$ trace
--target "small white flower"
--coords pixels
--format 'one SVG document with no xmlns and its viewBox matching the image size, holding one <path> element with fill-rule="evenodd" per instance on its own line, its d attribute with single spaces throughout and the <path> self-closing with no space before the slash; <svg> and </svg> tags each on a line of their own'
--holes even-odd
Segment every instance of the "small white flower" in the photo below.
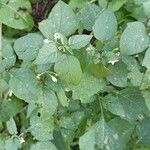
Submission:
<svg viewBox="0 0 150 150">
<path fill-rule="evenodd" d="M 55 33 L 54 36 L 55 41 L 56 40 L 61 39 L 61 37 L 60 33 Z"/>
<path fill-rule="evenodd" d="M 120 52 L 118 52 L 114 55 L 118 57 L 120 56 Z"/>
<path fill-rule="evenodd" d="M 49 43 L 50 41 L 48 39 L 44 39 L 44 43 Z"/>
<path fill-rule="evenodd" d="M 41 74 L 39 74 L 36 76 L 37 80 L 41 80 L 40 79 Z"/>
<path fill-rule="evenodd" d="M 52 80 L 53 82 L 57 82 L 57 78 L 56 77 L 51 75 Z"/>
<path fill-rule="evenodd" d="M 65 88 L 65 91 L 67 92 L 71 91 L 67 88 Z"/>
<path fill-rule="evenodd" d="M 21 144 L 24 143 L 25 143 L 25 141 L 23 137 L 20 137 L 19 139 Z"/>
<path fill-rule="evenodd" d="M 11 97 L 13 93 L 13 91 L 11 89 L 8 93 L 9 97 Z"/>
<path fill-rule="evenodd" d="M 110 60 L 112 61 L 107 62 L 113 65 L 120 60 Z"/>
</svg>

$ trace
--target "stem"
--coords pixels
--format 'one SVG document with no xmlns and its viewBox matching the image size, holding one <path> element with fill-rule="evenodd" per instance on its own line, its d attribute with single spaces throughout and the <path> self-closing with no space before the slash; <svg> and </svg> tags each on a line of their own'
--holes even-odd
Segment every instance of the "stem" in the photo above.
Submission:
<svg viewBox="0 0 150 150">
<path fill-rule="evenodd" d="M 2 63 L 2 23 L 0 21 L 0 66 Z M 2 88 L 0 88 L 0 98 L 2 98 Z M 2 79 L 2 74 L 0 74 L 0 79 Z"/>
<path fill-rule="evenodd" d="M 99 104 L 101 112 L 102 120 L 104 119 L 104 113 L 102 104 L 101 100 L 102 102 L 102 98 L 100 97 L 97 99 L 99 100 Z"/>
</svg>

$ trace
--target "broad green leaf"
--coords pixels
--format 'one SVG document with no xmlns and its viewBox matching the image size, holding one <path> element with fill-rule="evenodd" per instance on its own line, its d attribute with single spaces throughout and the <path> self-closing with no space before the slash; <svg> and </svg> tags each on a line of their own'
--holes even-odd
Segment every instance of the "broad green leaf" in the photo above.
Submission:
<svg viewBox="0 0 150 150">
<path fill-rule="evenodd" d="M 56 112 L 56 110 L 58 105 L 57 100 L 57 98 L 55 94 L 52 90 L 49 90 L 46 86 L 44 89 L 43 87 L 42 93 L 39 97 L 39 101 L 42 105 L 42 109 L 46 112 L 44 113 L 48 113 L 50 117 L 51 116 Z"/>
<path fill-rule="evenodd" d="M 130 71 L 137 71 L 141 68 L 140 67 L 136 59 L 137 58 L 135 58 L 131 56 L 122 56 L 122 62 L 126 64 L 127 65 L 127 69 Z"/>
<path fill-rule="evenodd" d="M 13 149 L 14 150 L 18 150 L 21 146 L 21 144 L 18 138 L 14 138 L 12 137 L 7 140 L 6 141 L 5 146 L 5 150 L 12 150 Z"/>
<path fill-rule="evenodd" d="M 101 149 L 118 150 L 122 150 L 123 148 L 121 143 L 120 142 L 120 138 L 117 131 L 104 121 L 104 119 L 100 120 L 102 121 L 99 121 L 92 126 L 84 135 L 80 137 L 79 142 L 79 144 L 80 150 L 90 150 Z"/>
<path fill-rule="evenodd" d="M 53 134 L 53 141 L 52 141 L 55 146 L 56 146 L 57 150 L 61 150 L 68 149 L 65 147 L 67 147 L 62 136 L 61 132 L 59 130 L 57 131 L 55 130 Z"/>
<path fill-rule="evenodd" d="M 126 28 L 122 34 L 120 41 L 120 48 L 122 53 L 126 55 L 131 55 L 139 53 L 144 51 L 148 46 L 149 42 L 149 38 L 146 32 L 146 30 L 144 24 L 140 22 L 131 22 L 133 23 L 128 23 Z"/>
<path fill-rule="evenodd" d="M 97 92 L 102 91 L 106 89 L 105 81 L 102 79 L 98 79 L 89 74 L 85 73 L 84 73 L 80 83 L 78 84 L 80 85 L 74 86 L 72 87 L 73 95 L 73 99 L 80 99 L 82 103 L 87 103 L 91 102 L 90 97 L 97 93 Z"/>
<path fill-rule="evenodd" d="M 58 98 L 62 106 L 66 107 L 69 106 L 69 102 L 67 101 L 70 100 L 66 97 L 65 92 L 62 88 L 60 88 L 57 93 Z"/>
<path fill-rule="evenodd" d="M 35 59 L 38 53 L 38 51 L 43 45 L 43 37 L 40 35 L 36 33 L 30 33 L 16 40 L 14 44 L 14 49 L 20 60 L 21 59 L 26 61 L 30 61 Z"/>
<path fill-rule="evenodd" d="M 80 9 L 81 8 L 86 4 L 87 4 L 88 1 L 91 1 L 89 0 L 80 0 L 80 2 L 76 0 L 70 0 L 69 3 L 70 6 L 75 9 Z"/>
<path fill-rule="evenodd" d="M 37 102 L 38 100 L 39 95 L 40 91 L 40 88 L 35 74 L 32 70 L 24 68 L 22 68 L 18 70 L 17 71 L 14 75 L 10 80 L 9 84 L 10 88 L 13 92 L 13 94 L 19 98 L 24 100 L 25 101 L 29 103 L 32 102 Z"/>
<path fill-rule="evenodd" d="M 135 88 L 127 88 L 118 92 L 115 94 L 110 94 L 105 97 L 103 102 L 103 106 L 112 113 L 121 117 L 122 118 L 132 122 L 143 117 L 148 114 L 148 109 L 146 105 L 143 97 L 139 89 L 134 87 Z"/>
<path fill-rule="evenodd" d="M 104 10 L 108 5 L 108 0 L 98 0 L 98 2 L 99 6 L 103 8 Z"/>
<path fill-rule="evenodd" d="M 127 85 L 127 76 L 128 72 L 127 67 L 124 63 L 120 62 L 117 63 L 113 65 L 108 66 L 108 70 L 109 69 L 111 73 L 110 74 L 107 78 L 108 81 L 112 84 L 119 87 L 126 87 Z"/>
<path fill-rule="evenodd" d="M 64 139 L 65 142 L 67 143 L 71 143 L 73 140 L 75 136 L 75 134 L 80 127 L 80 125 L 84 120 L 85 122 L 85 113 L 82 111 L 78 111 L 67 115 L 63 115 L 60 119 L 60 122 L 59 122 L 61 129 L 62 135 Z"/>
<path fill-rule="evenodd" d="M 7 93 L 9 90 L 9 86 L 7 82 L 3 79 L 0 79 L 0 89 L 3 93 Z"/>
<path fill-rule="evenodd" d="M 1 134 L 0 137 L 0 150 L 4 150 L 5 145 L 5 141 L 6 141 L 8 137 L 5 136 Z"/>
<path fill-rule="evenodd" d="M 54 144 L 49 141 L 45 141 L 47 142 L 37 142 L 36 144 L 32 145 L 31 146 L 30 150 L 57 150 L 57 149 L 54 145 Z"/>
<path fill-rule="evenodd" d="M 17 130 L 16 124 L 13 118 L 10 118 L 9 122 L 8 120 L 6 124 L 7 126 L 7 128 L 10 134 L 13 135 L 18 133 Z"/>
<path fill-rule="evenodd" d="M 102 64 L 92 64 L 88 66 L 87 71 L 91 74 L 97 78 L 101 78 L 106 77 L 111 73 L 109 69 L 107 68 Z"/>
<path fill-rule="evenodd" d="M 80 66 L 80 62 L 78 60 L 75 56 L 63 55 L 62 55 L 59 60 L 55 65 L 54 68 L 59 77 L 63 80 L 69 83 L 74 84 L 79 84 L 80 81 L 82 77 L 82 71 Z"/>
<path fill-rule="evenodd" d="M 93 59 L 92 52 L 94 51 L 90 50 L 92 51 L 89 50 L 88 52 L 88 47 L 86 51 L 84 50 L 86 49 L 79 50 L 81 51 L 74 50 L 73 52 L 74 54 L 78 59 L 80 61 L 81 67 L 84 73 L 84 70 L 86 70 L 87 66 L 93 63 Z"/>
<path fill-rule="evenodd" d="M 150 118 L 149 117 L 145 119 L 140 123 L 138 124 L 136 130 L 139 140 L 139 142 L 141 142 L 145 145 L 150 146 Z"/>
<path fill-rule="evenodd" d="M 49 39 L 53 39 L 55 33 L 60 33 L 66 36 L 68 36 L 75 32 L 77 30 L 78 26 L 78 22 L 77 18 L 75 14 L 69 5 L 65 4 L 64 2 L 60 0 L 53 8 L 50 14 L 49 15 L 48 19 L 45 20 L 39 23 L 39 28 L 43 35 Z"/>
<path fill-rule="evenodd" d="M 140 88 L 141 90 L 145 90 L 149 89 L 150 85 L 150 71 L 148 69 L 143 76 L 143 77 Z"/>
<path fill-rule="evenodd" d="M 148 0 L 144 2 L 143 5 L 144 11 L 145 13 L 149 18 L 150 14 L 150 1 Z"/>
<path fill-rule="evenodd" d="M 143 73 L 142 73 L 139 71 L 134 71 L 134 70 L 128 74 L 128 78 L 129 78 L 131 83 L 132 83 L 133 86 L 141 86 L 142 80 L 144 76 Z"/>
<path fill-rule="evenodd" d="M 93 30 L 95 38 L 99 39 L 97 40 L 106 41 L 112 39 L 115 35 L 117 31 L 117 20 L 114 13 L 112 11 L 108 10 L 104 10 L 99 16 L 95 22 L 94 27 L 93 25 Z"/>
<path fill-rule="evenodd" d="M 37 108 L 37 105 L 34 103 L 29 103 L 28 106 L 27 110 L 27 114 L 26 116 L 28 119 Z"/>
<path fill-rule="evenodd" d="M 30 118 L 30 131 L 31 133 L 35 138 L 36 139 L 40 141 L 47 141 L 52 139 L 53 138 L 52 136 L 54 128 L 54 125 L 53 118 L 48 115 L 47 115 L 46 111 L 45 114 L 42 110 L 42 112 L 38 111 L 40 112 L 35 112 Z"/>
<path fill-rule="evenodd" d="M 31 5 L 29 1 L 27 0 L 13 0 L 7 1 L 1 0 L 0 3 L 0 21 L 4 24 L 16 29 L 20 29 L 23 30 L 21 29 L 31 30 L 34 24 L 32 17 L 30 14 L 31 12 Z"/>
<path fill-rule="evenodd" d="M 88 4 L 86 5 L 80 10 L 79 15 L 80 20 L 83 25 L 84 29 L 89 30 L 87 31 L 91 31 L 96 19 L 97 19 L 101 12 L 100 6 L 99 8 L 97 5 L 93 4 Z"/>
<path fill-rule="evenodd" d="M 5 121 L 9 120 L 9 118 L 13 117 L 17 114 L 23 109 L 23 105 L 22 101 L 19 101 L 21 100 L 13 97 L 9 98 L 8 100 L 4 101 L 1 103 L 0 104 L 0 120 Z"/>
<path fill-rule="evenodd" d="M 149 61 L 150 55 L 150 48 L 148 48 L 145 54 L 142 64 L 142 66 L 144 66 L 148 69 L 150 69 L 150 65 Z"/>
<path fill-rule="evenodd" d="M 128 0 L 121 0 L 117 1 L 115 0 L 111 0 L 113 1 L 109 2 L 108 8 L 114 11 L 116 11 L 120 9 L 127 1 Z"/>
<path fill-rule="evenodd" d="M 134 125 L 131 124 L 125 120 L 122 119 L 118 117 L 117 117 L 113 119 L 108 122 L 109 125 L 115 129 L 118 133 L 119 139 L 120 139 L 120 143 L 124 149 L 126 148 L 126 144 L 129 142 L 130 138 L 131 135 L 134 129 Z"/>
<path fill-rule="evenodd" d="M 144 99 L 145 97 L 145 101 L 147 108 L 148 106 L 149 112 L 150 110 L 150 92 L 148 91 L 144 91 L 142 92 Z"/>
<path fill-rule="evenodd" d="M 84 47 L 89 44 L 91 39 L 92 39 L 92 35 L 89 35 L 83 34 L 81 35 L 74 35 L 70 37 L 68 42 L 69 46 L 73 49 L 80 49 Z"/>
<path fill-rule="evenodd" d="M 57 58 L 57 54 L 58 56 L 57 52 L 57 48 L 55 43 L 53 42 L 49 42 L 51 43 L 44 43 L 43 47 L 40 49 L 37 57 L 35 61 L 36 64 L 47 64 L 56 62 Z"/>
<path fill-rule="evenodd" d="M 3 43 L 2 46 L 2 52 L 3 60 L 3 64 L 5 68 L 9 68 L 15 65 L 16 59 L 16 55 L 15 57 L 14 51 L 12 47 L 12 43 L 7 39 L 5 39 L 1 42 Z"/>
</svg>

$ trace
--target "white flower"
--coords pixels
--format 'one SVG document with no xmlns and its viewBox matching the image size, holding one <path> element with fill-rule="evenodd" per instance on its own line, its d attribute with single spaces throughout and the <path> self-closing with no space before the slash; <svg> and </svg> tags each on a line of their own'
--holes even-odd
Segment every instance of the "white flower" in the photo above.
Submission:
<svg viewBox="0 0 150 150">
<path fill-rule="evenodd" d="M 57 82 L 57 78 L 56 77 L 51 75 L 52 80 L 53 82 Z"/>
<path fill-rule="evenodd" d="M 113 65 L 120 60 L 110 60 L 112 61 L 107 62 Z"/>
<path fill-rule="evenodd" d="M 55 33 L 54 35 L 54 39 L 57 40 L 61 39 L 61 37 L 60 33 Z"/>
<path fill-rule="evenodd" d="M 110 60 L 108 63 L 113 65 L 120 60 Z"/>
<path fill-rule="evenodd" d="M 44 39 L 44 43 L 49 43 L 50 41 L 48 39 Z"/>
<path fill-rule="evenodd" d="M 25 141 L 23 137 L 20 137 L 19 139 L 21 144 L 24 143 L 25 143 Z"/>
<path fill-rule="evenodd" d="M 8 93 L 9 97 L 11 97 L 13 93 L 13 91 L 11 89 Z"/>
</svg>

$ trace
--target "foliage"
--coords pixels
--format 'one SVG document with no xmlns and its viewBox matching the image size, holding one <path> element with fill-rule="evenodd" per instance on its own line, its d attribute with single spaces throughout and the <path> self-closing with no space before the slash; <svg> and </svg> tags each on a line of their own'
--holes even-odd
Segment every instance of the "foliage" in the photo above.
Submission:
<svg viewBox="0 0 150 150">
<path fill-rule="evenodd" d="M 42 21 L 38 23 L 38 30 L 33 13 L 33 5 L 43 3 L 39 0 L 0 0 L 0 20 L 2 28 L 2 62 L 0 65 L 0 90 L 3 94 L 0 98 L 0 150 L 84 150 L 150 150 L 150 64 L 149 60 L 150 54 L 150 0 L 101 0 L 69 0 L 67 1 L 59 0 L 49 13 L 49 4 L 42 9 L 48 16 L 44 16 Z"/>
</svg>

